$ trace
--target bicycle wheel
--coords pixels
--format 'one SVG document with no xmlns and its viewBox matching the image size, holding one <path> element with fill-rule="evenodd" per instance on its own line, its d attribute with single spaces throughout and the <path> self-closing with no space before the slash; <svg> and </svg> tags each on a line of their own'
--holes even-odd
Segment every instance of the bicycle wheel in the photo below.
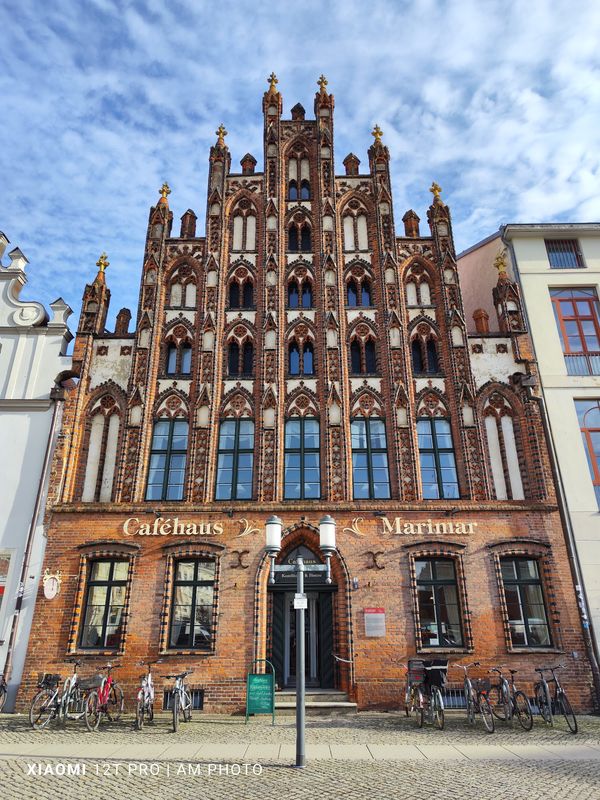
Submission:
<svg viewBox="0 0 600 800">
<path fill-rule="evenodd" d="M 531 707 L 528 697 L 521 691 L 516 691 L 514 697 L 514 711 L 522 728 L 527 731 L 531 730 L 533 726 L 533 716 Z"/>
<path fill-rule="evenodd" d="M 537 707 L 542 718 L 547 724 L 553 724 L 551 705 L 549 694 L 545 687 L 542 683 L 538 683 L 535 688 L 535 698 Z"/>
<path fill-rule="evenodd" d="M 433 725 L 440 730 L 444 729 L 445 720 L 444 707 L 441 692 L 438 687 L 433 687 L 431 696 Z"/>
<path fill-rule="evenodd" d="M 110 721 L 118 721 L 124 709 L 124 694 L 122 689 L 117 683 L 113 683 L 111 687 L 107 703 L 107 714 Z"/>
<path fill-rule="evenodd" d="M 416 699 L 415 712 L 417 724 L 419 728 L 422 728 L 424 724 L 424 699 L 422 691 L 419 688 L 416 693 Z"/>
<path fill-rule="evenodd" d="M 100 724 L 102 713 L 97 691 L 92 691 L 86 696 L 84 704 L 84 719 L 86 727 L 89 732 L 97 731 Z"/>
<path fill-rule="evenodd" d="M 31 704 L 29 712 L 29 719 L 31 727 L 35 729 L 42 729 L 47 726 L 56 713 L 55 692 L 50 689 L 41 689 L 34 697 Z"/>
<path fill-rule="evenodd" d="M 143 727 L 145 708 L 145 704 L 144 699 L 143 692 L 140 692 L 137 699 L 136 710 L 136 729 L 140 731 Z"/>
<path fill-rule="evenodd" d="M 410 716 L 411 708 L 411 702 L 412 694 L 411 690 L 407 684 L 405 692 L 405 699 L 404 706 L 406 718 Z"/>
<path fill-rule="evenodd" d="M 146 711 L 148 722 L 152 722 L 154 718 L 153 705 L 154 704 L 150 703 L 149 704 Z"/>
<path fill-rule="evenodd" d="M 488 733 L 493 733 L 495 729 L 494 716 L 490 703 L 487 697 L 483 692 L 478 692 L 477 699 L 478 707 L 485 727 Z"/>
<path fill-rule="evenodd" d="M 470 724 L 474 724 L 475 720 L 475 704 L 473 696 L 473 691 L 470 682 L 465 684 L 464 690 L 466 705 L 467 713 L 467 717 Z"/>
<path fill-rule="evenodd" d="M 172 695 L 172 702 L 173 724 L 172 722 L 174 732 L 177 732 L 179 724 L 179 695 L 176 691 Z"/>
<path fill-rule="evenodd" d="M 557 711 L 563 715 L 572 734 L 578 733 L 578 723 L 569 701 L 564 691 L 561 691 L 556 699 Z"/>
<path fill-rule="evenodd" d="M 495 717 L 502 721 L 506 721 L 510 719 L 510 702 L 503 684 L 493 685 L 488 693 L 488 698 L 490 706 Z"/>
</svg>

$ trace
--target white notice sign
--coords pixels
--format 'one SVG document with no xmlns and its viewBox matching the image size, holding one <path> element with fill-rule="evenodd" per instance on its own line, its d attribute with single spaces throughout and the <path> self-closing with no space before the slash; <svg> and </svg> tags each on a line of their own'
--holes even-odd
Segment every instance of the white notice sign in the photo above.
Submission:
<svg viewBox="0 0 600 800">
<path fill-rule="evenodd" d="M 386 633 L 385 612 L 385 608 L 364 608 L 365 635 L 368 637 L 385 637 Z"/>
<path fill-rule="evenodd" d="M 307 610 L 307 596 L 305 595 L 296 593 L 294 599 L 294 609 L 297 610 L 303 609 Z"/>
</svg>

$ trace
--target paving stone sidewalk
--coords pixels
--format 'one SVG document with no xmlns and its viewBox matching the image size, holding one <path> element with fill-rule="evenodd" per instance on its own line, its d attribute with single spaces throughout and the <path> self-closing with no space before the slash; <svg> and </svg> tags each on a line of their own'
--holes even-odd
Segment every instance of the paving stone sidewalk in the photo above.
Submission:
<svg viewBox="0 0 600 800">
<path fill-rule="evenodd" d="M 198 797 L 233 800 L 259 798 L 371 798 L 451 798 L 455 800 L 484 800 L 507 797 L 525 800 L 600 799 L 600 718 L 580 717 L 580 733 L 573 737 L 564 726 L 548 729 L 538 719 L 531 733 L 499 723 L 493 736 L 469 726 L 462 714 L 448 714 L 445 731 L 417 728 L 414 721 L 398 713 L 363 713 L 351 718 L 308 718 L 307 723 L 307 770 L 294 770 L 295 728 L 294 717 L 280 717 L 274 728 L 267 717 L 254 718 L 246 725 L 243 718 L 199 714 L 174 735 L 165 714 L 139 732 L 133 730 L 131 716 L 89 735 L 80 723 L 68 722 L 66 727 L 32 732 L 25 716 L 0 715 L 0 785 L 7 800 L 55 798 L 130 798 L 175 797 L 179 800 Z"/>
</svg>

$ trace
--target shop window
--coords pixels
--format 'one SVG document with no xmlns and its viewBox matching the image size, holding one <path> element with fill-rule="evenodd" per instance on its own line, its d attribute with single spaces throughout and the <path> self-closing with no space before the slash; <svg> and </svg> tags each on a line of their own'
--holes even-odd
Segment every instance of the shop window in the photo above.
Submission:
<svg viewBox="0 0 600 800">
<path fill-rule="evenodd" d="M 228 419 L 221 422 L 219 437 L 216 490 L 215 495 L 215 500 L 239 500 L 252 498 L 254 441 L 254 421 L 246 419 Z"/>
<path fill-rule="evenodd" d="M 351 423 L 352 461 L 353 481 L 353 499 L 390 499 L 390 488 L 385 425 L 383 419 L 369 418 L 355 418 Z"/>
<path fill-rule="evenodd" d="M 146 500 L 183 500 L 188 440 L 188 422 L 183 420 L 163 420 L 155 421 L 151 447 L 149 474 L 146 493 Z"/>
<path fill-rule="evenodd" d="M 295 418 L 285 422 L 285 464 L 284 499 L 319 499 L 320 493 L 319 420 L 312 418 Z"/>
<path fill-rule="evenodd" d="M 598 505 L 600 509 L 600 400 L 596 399 L 575 400 L 576 408 L 589 468 L 592 479 Z"/>
<path fill-rule="evenodd" d="M 548 647 L 552 644 L 541 580 L 538 560 L 525 557 L 506 557 L 500 559 L 502 578 L 511 637 L 512 647 Z"/>
<path fill-rule="evenodd" d="M 463 646 L 463 636 L 461 624 L 461 615 L 454 559 L 449 558 L 435 559 L 420 559 L 415 560 L 416 587 L 417 591 L 418 622 L 423 647 L 438 647 L 442 648 Z"/>
<path fill-rule="evenodd" d="M 214 616 L 213 609 L 215 586 L 215 561 L 204 559 L 189 559 L 175 561 L 174 566 L 173 594 L 170 617 L 169 648 L 178 649 L 211 650 L 213 646 L 213 620 Z"/>
<path fill-rule="evenodd" d="M 432 418 L 420 418 L 417 423 L 417 427 L 423 499 L 459 498 L 459 490 L 455 458 L 450 423 L 448 419 Z"/>
<path fill-rule="evenodd" d="M 85 603 L 79 645 L 83 649 L 106 649 L 115 650 L 120 647 L 123 630 L 126 593 L 129 561 L 111 559 L 90 561 L 85 596 Z"/>
<path fill-rule="evenodd" d="M 600 306 L 595 288 L 579 287 L 576 288 L 550 289 L 555 316 L 564 355 L 568 375 L 600 375 Z"/>
</svg>

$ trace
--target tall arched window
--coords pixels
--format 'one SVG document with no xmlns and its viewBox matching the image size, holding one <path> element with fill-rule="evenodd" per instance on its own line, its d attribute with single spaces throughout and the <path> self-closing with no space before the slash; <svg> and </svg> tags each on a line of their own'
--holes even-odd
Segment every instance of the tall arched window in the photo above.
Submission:
<svg viewBox="0 0 600 800">
<path fill-rule="evenodd" d="M 290 157 L 288 164 L 288 198 L 290 201 L 310 199 L 310 186 L 309 161 L 305 152 L 296 153 Z"/>
<path fill-rule="evenodd" d="M 499 391 L 491 394 L 486 403 L 484 414 L 488 450 L 496 499 L 501 500 L 509 499 L 518 500 L 524 499 L 524 492 L 515 433 L 515 423 L 513 409 Z"/>
<path fill-rule="evenodd" d="M 364 307 L 368 307 L 372 305 L 371 294 L 371 286 L 369 280 L 363 280 L 361 284 L 361 305 Z"/>
<path fill-rule="evenodd" d="M 303 374 L 308 375 L 314 374 L 314 353 L 312 344 L 309 342 L 305 342 L 303 348 Z"/>
<path fill-rule="evenodd" d="M 312 286 L 309 280 L 305 280 L 302 285 L 302 307 L 306 309 L 312 308 Z"/>
<path fill-rule="evenodd" d="M 424 372 L 423 359 L 421 346 L 421 342 L 418 338 L 414 338 L 411 344 L 412 364 L 414 374 L 420 374 Z"/>
<path fill-rule="evenodd" d="M 347 305 L 350 307 L 356 307 L 358 304 L 358 292 L 356 283 L 353 279 L 348 282 L 347 287 Z"/>
<path fill-rule="evenodd" d="M 298 228 L 293 224 L 289 227 L 288 236 L 288 247 L 290 252 L 299 252 L 299 243 Z"/>
<path fill-rule="evenodd" d="M 434 339 L 430 337 L 427 341 L 426 347 L 427 361 L 427 372 L 431 373 L 435 373 L 439 372 L 438 355 L 437 350 L 436 343 Z"/>
<path fill-rule="evenodd" d="M 368 232 L 367 217 L 364 212 L 354 215 L 350 210 L 343 216 L 343 235 L 344 251 L 349 252 L 358 250 L 365 251 L 369 250 L 368 239 Z M 358 205 L 357 201 L 350 202 Z"/>
<path fill-rule="evenodd" d="M 412 339 L 411 343 L 412 365 L 414 374 L 436 374 L 440 373 L 441 369 L 439 358 L 438 343 L 433 335 L 418 334 Z"/>
<path fill-rule="evenodd" d="M 253 371 L 253 346 L 251 342 L 247 340 L 243 346 L 243 353 L 242 374 L 246 376 L 252 375 Z"/>
<path fill-rule="evenodd" d="M 229 307 L 233 309 L 240 307 L 240 294 L 238 281 L 233 280 L 229 287 Z"/>
<path fill-rule="evenodd" d="M 366 370 L 367 374 L 375 374 L 377 371 L 376 362 L 375 347 L 375 343 L 371 340 L 367 340 L 365 343 L 365 358 Z"/>
<path fill-rule="evenodd" d="M 361 351 L 360 344 L 358 340 L 354 340 L 351 344 L 351 366 L 353 374 L 359 374 L 362 372 L 361 365 Z"/>
<path fill-rule="evenodd" d="M 368 374 L 377 374 L 377 369 L 375 343 L 372 338 L 355 338 L 351 343 L 350 349 L 351 361 L 351 371 L 353 375 Z"/>
<path fill-rule="evenodd" d="M 190 374 L 192 361 L 192 346 L 190 342 L 186 341 L 181 341 L 177 343 L 170 342 L 167 346 L 165 362 L 165 371 L 167 375 L 173 375 Z"/>
<path fill-rule="evenodd" d="M 304 224 L 301 229 L 301 238 L 300 247 L 301 251 L 305 252 L 309 252 L 312 250 L 311 239 L 311 232 L 310 227 L 306 224 Z"/>
<path fill-rule="evenodd" d="M 253 285 L 251 281 L 247 280 L 243 285 L 243 308 L 248 309 L 253 307 Z"/>
<path fill-rule="evenodd" d="M 288 304 L 289 308 L 299 308 L 299 291 L 297 282 L 294 280 L 288 284 Z"/>
<path fill-rule="evenodd" d="M 289 375 L 296 375 L 300 374 L 300 352 L 298 346 L 296 342 L 292 342 L 289 347 Z"/>
<path fill-rule="evenodd" d="M 120 418 L 117 412 L 118 407 L 113 397 L 107 396 L 98 403 L 91 421 L 87 446 L 84 451 L 87 456 L 83 488 L 81 498 L 83 502 L 110 502 L 113 497 L 113 485 L 118 447 L 120 424 Z"/>
<path fill-rule="evenodd" d="M 300 200 L 310 200 L 310 185 L 309 180 L 305 179 L 301 181 L 300 190 Z"/>
<path fill-rule="evenodd" d="M 298 200 L 298 186 L 296 180 L 290 180 L 289 183 L 288 194 L 288 198 L 290 201 L 294 201 Z"/>
<path fill-rule="evenodd" d="M 239 358 L 240 352 L 238 343 L 234 341 L 229 344 L 228 359 L 228 371 L 230 376 L 234 376 L 239 374 L 240 369 L 239 362 Z"/>
</svg>

